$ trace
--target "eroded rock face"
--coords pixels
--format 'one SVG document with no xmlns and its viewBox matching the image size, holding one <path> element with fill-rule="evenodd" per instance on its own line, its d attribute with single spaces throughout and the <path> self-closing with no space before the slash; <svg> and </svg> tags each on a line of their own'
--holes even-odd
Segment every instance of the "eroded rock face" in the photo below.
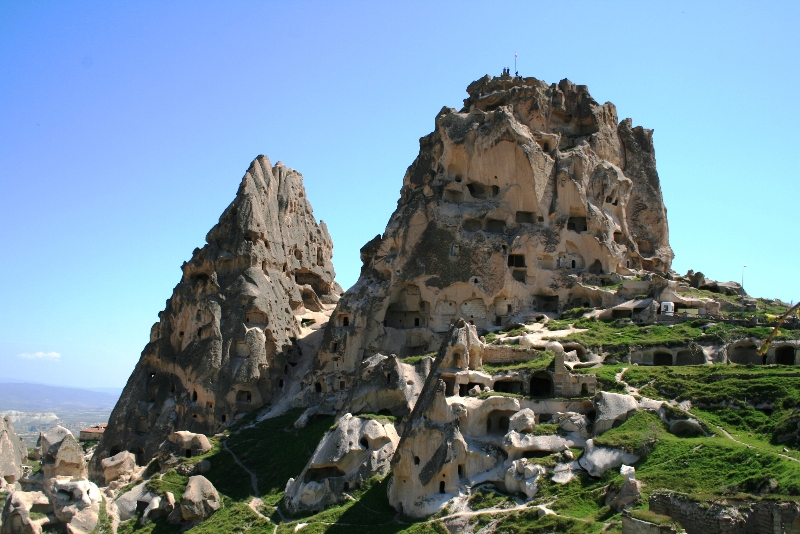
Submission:
<svg viewBox="0 0 800 534">
<path fill-rule="evenodd" d="M 290 510 L 322 510 L 325 506 L 341 501 L 344 492 L 357 489 L 364 480 L 376 475 L 385 475 L 389 470 L 391 458 L 399 439 L 392 423 L 383 423 L 376 420 L 355 417 L 348 413 L 338 420 L 336 428 L 327 433 L 318 446 L 308 464 L 301 474 L 287 485 L 285 503 Z"/>
<path fill-rule="evenodd" d="M 220 499 L 217 491 L 211 482 L 201 475 L 197 475 L 189 478 L 188 484 L 180 500 L 180 509 L 182 517 L 184 521 L 200 521 L 208 517 L 220 508 Z"/>
<path fill-rule="evenodd" d="M 321 312 L 335 303 L 341 290 L 335 280 L 331 261 L 333 244 L 324 223 L 317 224 L 306 196 L 301 174 L 279 163 L 273 167 L 265 156 L 259 156 L 246 172 L 236 196 L 206 237 L 207 244 L 193 252 L 191 259 L 182 266 L 183 276 L 151 331 L 151 337 L 114 411 L 92 463 L 92 477 L 101 476 L 100 461 L 125 449 L 135 454 L 138 465 L 146 465 L 166 438 L 178 429 L 209 435 L 239 416 L 272 401 L 289 384 L 293 369 L 304 355 L 296 342 L 302 331 L 298 316 L 311 312 Z"/>
<path fill-rule="evenodd" d="M 672 260 L 666 216 L 656 170 L 651 130 L 632 126 L 630 119 L 618 122 L 614 105 L 594 102 L 585 86 L 577 86 L 566 80 L 550 85 L 533 78 L 485 77 L 471 84 L 462 111 L 443 107 L 436 119 L 435 131 L 420 140 L 420 153 L 406 173 L 399 203 L 384 232 L 361 248 L 363 267 L 359 281 L 343 296 L 325 333 L 311 383 L 356 371 L 361 360 L 379 352 L 405 356 L 435 351 L 448 327 L 459 317 L 480 328 L 517 321 L 538 313 L 558 312 L 575 307 L 617 305 L 619 296 L 601 288 L 638 268 L 666 272 Z"/>
<path fill-rule="evenodd" d="M 5 534 L 42 534 L 42 525 L 54 522 L 53 507 L 45 494 L 38 491 L 30 492 L 16 491 L 8 496 L 0 518 L 0 533 Z M 30 517 L 32 512 L 40 517 L 36 518 Z"/>
<path fill-rule="evenodd" d="M 77 534 L 82 533 L 88 534 L 94 529 L 98 521 L 100 506 L 102 497 L 98 488 L 95 484 L 87 480 L 74 480 L 64 477 L 59 477 L 53 481 L 52 499 L 55 515 L 59 521 L 68 524 L 67 528 L 69 532 Z"/>
<path fill-rule="evenodd" d="M 86 464 L 83 450 L 69 430 L 61 426 L 57 426 L 44 433 L 41 433 L 37 444 L 41 451 L 42 459 L 42 470 L 46 492 L 50 479 L 56 477 L 70 477 L 76 479 L 85 479 L 87 475 Z"/>
<path fill-rule="evenodd" d="M 612 428 L 624 422 L 638 411 L 639 405 L 635 398 L 629 395 L 607 392 L 604 391 L 597 394 L 593 402 L 595 406 L 596 414 L 596 419 L 594 425 L 594 429 L 595 435 L 599 435 Z"/>
<path fill-rule="evenodd" d="M 10 418 L 7 416 L 0 419 L 0 479 L 3 479 L 5 485 L 9 485 L 13 487 L 22 476 L 22 467 L 27 451 L 24 442 L 17 436 Z"/>
<path fill-rule="evenodd" d="M 629 453 L 622 450 L 595 446 L 593 440 L 589 439 L 586 444 L 585 450 L 579 461 L 580 466 L 588 472 L 591 476 L 600 477 L 609 469 L 615 468 L 625 464 L 633 464 L 641 458 L 637 455 Z"/>
<path fill-rule="evenodd" d="M 136 467 L 135 459 L 134 455 L 127 451 L 123 451 L 113 456 L 102 460 L 101 465 L 103 472 L 106 486 L 112 481 L 126 475 L 130 475 L 134 471 Z"/>
</svg>

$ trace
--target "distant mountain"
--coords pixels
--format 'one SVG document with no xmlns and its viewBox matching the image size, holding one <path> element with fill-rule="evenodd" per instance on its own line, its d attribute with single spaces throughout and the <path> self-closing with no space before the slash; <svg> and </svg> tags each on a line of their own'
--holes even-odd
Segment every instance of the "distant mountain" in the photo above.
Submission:
<svg viewBox="0 0 800 534">
<path fill-rule="evenodd" d="M 59 412 L 64 410 L 77 411 L 111 411 L 119 398 L 120 390 L 95 391 L 86 389 L 72 388 L 30 383 L 5 382 L 0 384 L 0 411 L 7 410 L 13 410 L 31 412 Z"/>
</svg>

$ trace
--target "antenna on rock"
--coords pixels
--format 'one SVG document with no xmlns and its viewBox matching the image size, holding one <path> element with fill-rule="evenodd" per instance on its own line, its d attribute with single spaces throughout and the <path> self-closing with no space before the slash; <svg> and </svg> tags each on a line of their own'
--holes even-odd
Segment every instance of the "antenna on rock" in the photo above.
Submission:
<svg viewBox="0 0 800 534">
<path fill-rule="evenodd" d="M 515 50 L 514 58 L 515 72 L 515 76 L 518 76 L 517 64 L 517 60 L 518 54 Z"/>
</svg>

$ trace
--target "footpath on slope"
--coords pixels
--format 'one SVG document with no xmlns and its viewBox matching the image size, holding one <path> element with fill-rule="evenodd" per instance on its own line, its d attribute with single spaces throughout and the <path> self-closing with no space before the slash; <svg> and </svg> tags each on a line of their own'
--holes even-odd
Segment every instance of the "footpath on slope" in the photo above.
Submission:
<svg viewBox="0 0 800 534">
<path fill-rule="evenodd" d="M 710 427 L 715 427 L 720 430 L 725 437 L 738 444 L 757 451 L 772 454 L 794 462 L 800 463 L 799 459 L 774 451 L 745 443 L 735 438 L 723 427 L 715 424 L 711 424 L 696 413 L 691 413 L 697 420 L 704 423 Z M 623 380 L 623 375 L 629 369 L 625 367 L 615 375 L 616 381 L 624 385 L 629 394 L 634 394 L 642 396 L 639 402 L 641 406 L 642 401 L 655 403 L 660 402 L 640 395 L 638 388 L 631 386 Z M 656 380 L 646 383 L 645 386 L 650 384 Z"/>
<path fill-rule="evenodd" d="M 264 515 L 259 511 L 259 507 L 263 506 L 263 502 L 260 498 L 260 493 L 258 487 L 258 479 L 256 474 L 245 466 L 234 452 L 227 446 L 227 440 L 222 440 L 222 448 L 231 455 L 237 465 L 239 465 L 243 470 L 249 474 L 254 497 L 248 502 L 248 506 L 252 511 L 265 520 L 272 522 L 270 518 Z M 284 522 L 286 521 L 281 512 L 279 507 L 275 506 L 276 510 Z M 277 530 L 277 524 L 274 529 Z"/>
</svg>

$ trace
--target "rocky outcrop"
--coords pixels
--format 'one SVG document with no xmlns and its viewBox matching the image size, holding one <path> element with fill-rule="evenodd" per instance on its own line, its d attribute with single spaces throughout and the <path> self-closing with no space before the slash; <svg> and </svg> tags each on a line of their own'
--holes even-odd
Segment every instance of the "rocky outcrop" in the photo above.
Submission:
<svg viewBox="0 0 800 534">
<path fill-rule="evenodd" d="M 667 220 L 656 169 L 651 130 L 632 126 L 630 119 L 618 122 L 614 105 L 594 102 L 585 86 L 577 86 L 567 80 L 550 85 L 534 78 L 503 77 L 485 77 L 469 85 L 463 110 L 443 108 L 436 117 L 434 132 L 420 140 L 420 154 L 406 172 L 398 205 L 384 232 L 360 249 L 363 265 L 359 281 L 343 295 L 326 330 L 308 387 L 318 382 L 336 382 L 355 373 L 363 359 L 377 353 L 394 353 L 401 357 L 435 351 L 449 326 L 460 318 L 480 328 L 503 325 L 542 313 L 555 313 L 574 307 L 598 306 L 611 307 L 621 302 L 615 292 L 601 289 L 638 269 L 666 272 L 674 256 L 668 242 Z"/>
<path fill-rule="evenodd" d="M 30 492 L 16 491 L 8 496 L 0 518 L 0 533 L 5 534 L 41 534 L 43 525 L 50 525 L 57 522 L 53 512 L 53 506 L 46 495 L 41 491 Z M 30 517 L 33 512 L 34 516 Z"/>
<path fill-rule="evenodd" d="M 623 479 L 622 486 L 618 489 L 613 489 L 609 488 L 605 496 L 605 504 L 615 510 L 620 511 L 631 506 L 639 500 L 641 496 L 640 489 L 642 484 L 635 479 L 635 468 L 624 464 L 620 467 L 620 474 Z"/>
<path fill-rule="evenodd" d="M 579 461 L 580 466 L 588 472 L 592 477 L 601 477 L 607 470 L 615 468 L 625 464 L 632 464 L 636 462 L 641 458 L 637 455 L 618 449 L 594 446 L 594 441 L 590 439 L 586 443 L 584 452 Z"/>
<path fill-rule="evenodd" d="M 594 426 L 595 435 L 599 435 L 612 428 L 624 422 L 638 411 L 639 405 L 635 398 L 629 395 L 607 392 L 604 391 L 597 394 L 594 400 L 596 415 Z"/>
<path fill-rule="evenodd" d="M 51 501 L 54 507 L 54 514 L 60 522 L 67 524 L 67 531 L 71 534 L 90 534 L 97 525 L 102 497 L 98 488 L 95 484 L 87 480 L 74 480 L 59 476 L 53 483 Z"/>
<path fill-rule="evenodd" d="M 145 465 L 168 436 L 179 429 L 209 435 L 239 416 L 274 400 L 296 379 L 294 367 L 313 354 L 305 354 L 297 341 L 305 333 L 299 320 L 304 314 L 323 313 L 337 301 L 341 288 L 336 284 L 331 260 L 333 244 L 324 223 L 317 224 L 307 199 L 300 174 L 278 162 L 274 167 L 265 156 L 258 156 L 245 174 L 235 198 L 206 237 L 207 245 L 194 250 L 191 259 L 182 266 L 183 276 L 151 331 L 150 339 L 116 406 L 92 462 L 91 471 L 94 478 L 102 476 L 101 461 L 126 449 L 136 455 L 138 465 Z"/>
<path fill-rule="evenodd" d="M 55 477 L 70 477 L 76 479 L 85 479 L 87 475 L 86 465 L 83 450 L 70 431 L 63 427 L 57 426 L 40 435 L 37 446 L 41 451 L 42 459 L 41 459 L 44 488 L 48 487 L 49 481 Z"/>
<path fill-rule="evenodd" d="M 113 481 L 123 477 L 129 476 L 136 468 L 135 458 L 134 455 L 127 451 L 122 451 L 116 455 L 102 460 L 101 465 L 106 486 Z"/>
<path fill-rule="evenodd" d="M 328 432 L 317 447 L 306 467 L 298 477 L 287 484 L 285 503 L 290 511 L 313 510 L 320 510 L 329 505 L 341 501 L 344 493 L 359 488 L 366 479 L 376 475 L 384 475 L 389 472 L 391 458 L 399 439 L 392 423 L 356 417 L 348 413 L 337 421 L 336 428 Z"/>
<path fill-rule="evenodd" d="M 205 435 L 184 431 L 177 431 L 169 435 L 167 439 L 161 445 L 157 455 L 159 466 L 162 471 L 176 466 L 182 458 L 189 458 L 202 455 L 208 452 L 212 449 L 211 443 Z"/>
<path fill-rule="evenodd" d="M 180 500 L 180 509 L 181 515 L 184 521 L 195 522 L 205 519 L 219 509 L 220 505 L 220 498 L 218 492 L 208 479 L 200 475 L 196 475 L 189 478 L 187 486 Z"/>
<path fill-rule="evenodd" d="M 0 419 L 0 489 L 9 486 L 13 488 L 22 476 L 22 468 L 27 452 L 24 442 L 17 435 L 15 431 L 10 417 L 7 416 Z"/>
</svg>

